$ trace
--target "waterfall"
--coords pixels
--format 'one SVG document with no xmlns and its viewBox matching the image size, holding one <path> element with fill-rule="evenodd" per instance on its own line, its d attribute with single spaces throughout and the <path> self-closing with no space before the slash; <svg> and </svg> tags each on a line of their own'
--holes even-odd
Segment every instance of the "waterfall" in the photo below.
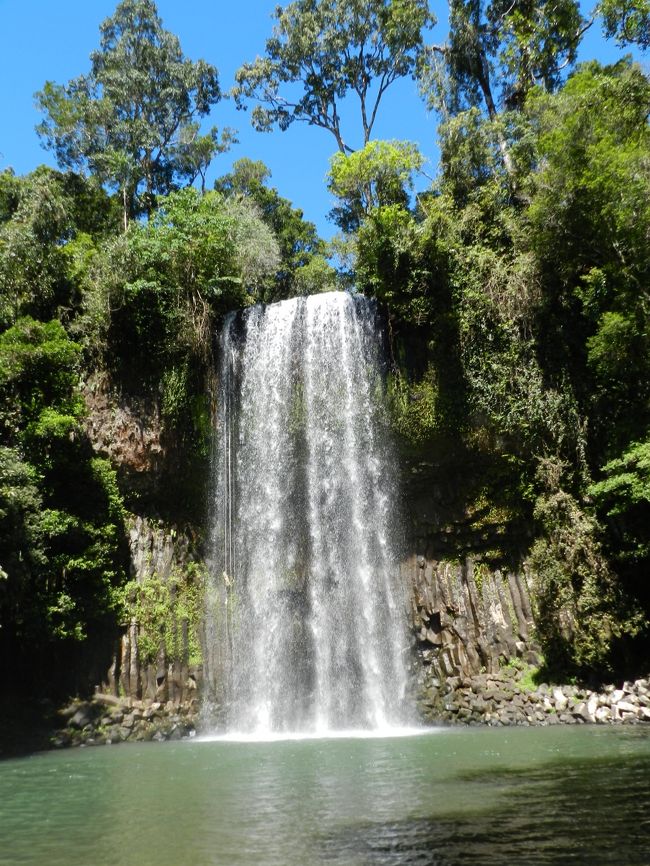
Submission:
<svg viewBox="0 0 650 866">
<path fill-rule="evenodd" d="M 324 732 L 349 728 L 376 729 L 407 723 L 406 694 L 408 652 L 405 594 L 400 587 L 393 549 L 396 526 L 395 464 L 382 406 L 381 345 L 374 302 L 338 291 L 251 308 L 227 318 L 220 336 L 221 361 L 217 453 L 215 460 L 214 581 L 208 616 L 208 678 L 226 711 L 225 727 L 238 732 Z"/>
</svg>

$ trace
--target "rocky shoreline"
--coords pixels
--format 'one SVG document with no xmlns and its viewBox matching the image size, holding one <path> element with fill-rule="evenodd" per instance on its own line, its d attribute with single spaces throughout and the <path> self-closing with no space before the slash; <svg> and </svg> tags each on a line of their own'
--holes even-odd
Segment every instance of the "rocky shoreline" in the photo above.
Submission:
<svg viewBox="0 0 650 866">
<path fill-rule="evenodd" d="M 419 694 L 418 707 L 421 718 L 426 724 L 508 726 L 542 726 L 562 724 L 650 724 L 650 677 L 623 683 L 620 688 L 610 684 L 597 691 L 574 685 L 534 685 L 521 670 L 507 668 L 502 671 L 468 677 L 450 677 L 442 682 L 432 678 Z M 54 748 L 116 744 L 122 742 L 135 742 L 179 740 L 194 737 L 200 724 L 198 698 L 183 702 L 139 700 L 98 693 L 90 700 L 72 702 L 58 714 L 64 723 L 50 739 Z"/>
<path fill-rule="evenodd" d="M 422 690 L 418 702 L 421 717 L 429 723 L 501 726 L 516 725 L 522 726 L 568 724 L 631 724 L 650 723 L 650 677 L 624 682 L 620 688 L 609 684 L 596 691 L 574 685 L 561 685 L 535 684 L 518 668 L 506 668 L 499 672 L 468 677 L 450 677 L 443 681 L 432 677 Z"/>
<path fill-rule="evenodd" d="M 97 693 L 88 701 L 75 700 L 58 713 L 65 723 L 51 738 L 51 745 L 56 748 L 75 746 L 109 745 L 129 741 L 134 742 L 178 740 L 190 738 L 196 735 L 199 711 L 199 701 L 195 698 L 185 702 L 173 701 L 165 702 L 116 697 L 112 695 Z"/>
</svg>

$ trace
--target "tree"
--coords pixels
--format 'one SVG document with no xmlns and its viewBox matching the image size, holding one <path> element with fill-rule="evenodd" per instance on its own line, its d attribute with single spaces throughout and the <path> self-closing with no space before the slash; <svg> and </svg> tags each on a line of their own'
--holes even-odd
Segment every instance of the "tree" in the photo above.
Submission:
<svg viewBox="0 0 650 866">
<path fill-rule="evenodd" d="M 522 3 L 505 0 L 494 0 L 486 5 L 478 0 L 450 0 L 450 31 L 446 44 L 429 46 L 421 68 L 422 88 L 430 107 L 438 110 L 448 119 L 473 108 L 483 109 L 491 121 L 497 121 L 500 109 L 522 110 L 528 93 L 537 86 L 552 93 L 561 82 L 562 71 L 575 62 L 580 39 L 590 23 L 581 16 L 578 0 L 546 0 L 540 3 L 526 0 Z M 497 124 L 495 128 L 503 162 L 509 176 L 514 179 L 515 169 L 505 133 Z"/>
<path fill-rule="evenodd" d="M 110 198 L 94 179 L 85 179 L 71 172 L 62 173 L 42 165 L 29 175 L 18 179 L 8 172 L 0 173 L 0 327 L 8 326 L 24 315 L 34 315 L 43 319 L 59 316 L 69 320 L 77 309 L 80 299 L 70 268 L 74 239 L 83 233 L 91 244 L 91 237 L 103 237 L 119 225 L 119 216 Z"/>
<path fill-rule="evenodd" d="M 615 37 L 621 45 L 632 44 L 637 44 L 645 51 L 650 45 L 650 0 L 603 0 L 599 5 L 599 11 L 603 18 L 605 32 L 608 37 Z"/>
<path fill-rule="evenodd" d="M 231 138 L 230 130 L 220 137 L 215 126 L 204 136 L 198 134 L 197 118 L 205 117 L 221 97 L 217 69 L 202 60 L 192 62 L 184 57 L 177 37 L 163 28 L 153 0 L 122 0 L 112 17 L 102 23 L 100 49 L 91 54 L 91 71 L 61 86 L 49 81 L 35 97 L 45 117 L 37 130 L 46 148 L 53 150 L 60 166 L 90 171 L 111 188 L 118 190 L 122 200 L 124 225 L 144 210 L 149 213 L 153 207 L 155 194 L 168 192 L 183 182 L 191 182 L 204 172 L 206 165 L 216 153 L 226 148 Z"/>
<path fill-rule="evenodd" d="M 575 61 L 579 42 L 585 30 L 591 23 L 582 18 L 577 0 L 514 3 L 509 0 L 494 0 L 486 5 L 476 0 L 450 0 L 450 31 L 446 44 L 429 46 L 425 79 L 429 85 L 428 94 L 432 103 L 452 114 L 481 104 L 491 119 L 495 118 L 500 106 L 510 109 L 521 109 L 527 93 L 538 85 L 551 92 L 561 83 L 561 72 Z"/>
<path fill-rule="evenodd" d="M 337 151 L 332 159 L 327 187 L 341 200 L 341 205 L 335 207 L 331 213 L 335 221 L 344 231 L 349 232 L 358 228 L 363 218 L 376 208 L 389 205 L 408 206 L 408 191 L 413 188 L 412 173 L 421 169 L 424 160 L 414 143 L 399 141 L 374 141 L 366 144 L 364 148 L 349 155 Z"/>
<path fill-rule="evenodd" d="M 279 266 L 271 283 L 262 292 L 262 299 L 266 302 L 290 297 L 297 293 L 302 293 L 308 286 L 309 277 L 313 276 L 317 285 L 327 284 L 333 273 L 324 259 L 325 243 L 319 238 L 314 224 L 304 219 L 302 210 L 293 207 L 289 200 L 279 195 L 276 189 L 267 185 L 272 173 L 263 162 L 244 158 L 235 162 L 232 172 L 215 181 L 215 189 L 230 198 L 242 198 L 254 203 L 262 219 L 273 232 L 277 240 L 280 256 Z M 300 292 L 295 281 L 299 274 Z M 318 259 L 318 264 L 314 264 L 314 259 Z"/>
<path fill-rule="evenodd" d="M 539 310 L 541 348 L 550 363 L 566 365 L 585 410 L 592 416 L 589 424 L 592 456 L 599 462 L 615 457 L 630 441 L 643 439 L 650 423 L 650 294 L 648 290 L 650 275 L 650 201 L 647 194 L 650 183 L 650 131 L 647 120 L 650 107 L 650 80 L 629 58 L 607 68 L 593 62 L 580 68 L 557 95 L 538 93 L 529 99 L 526 109 L 535 138 L 535 170 L 530 174 L 527 241 L 537 260 L 544 282 L 543 300 Z"/>
<path fill-rule="evenodd" d="M 265 131 L 276 125 L 284 131 L 295 121 L 303 121 L 326 130 L 334 136 L 339 150 L 344 153 L 354 150 L 343 134 L 340 104 L 348 94 L 355 94 L 358 100 L 364 145 L 369 141 L 382 97 L 395 80 L 413 75 L 423 49 L 422 30 L 436 23 L 426 0 L 296 0 L 285 8 L 278 7 L 275 12 L 276 24 L 272 38 L 267 41 L 265 56 L 243 65 L 236 74 L 237 83 L 233 91 L 238 107 L 243 108 L 247 99 L 258 103 L 251 116 L 255 129 Z"/>
<path fill-rule="evenodd" d="M 227 199 L 213 190 L 203 195 L 195 188 L 189 187 L 159 198 L 158 207 L 146 224 L 136 223 L 106 248 L 101 264 L 94 276 L 97 292 L 103 299 L 102 307 L 110 312 L 102 325 L 108 332 L 97 337 L 96 342 L 106 339 L 114 364 L 122 365 L 130 376 L 135 365 L 140 379 L 155 377 L 184 358 L 202 368 L 211 352 L 217 319 L 228 311 L 250 303 L 278 266 L 278 250 L 274 236 L 248 201 Z"/>
</svg>

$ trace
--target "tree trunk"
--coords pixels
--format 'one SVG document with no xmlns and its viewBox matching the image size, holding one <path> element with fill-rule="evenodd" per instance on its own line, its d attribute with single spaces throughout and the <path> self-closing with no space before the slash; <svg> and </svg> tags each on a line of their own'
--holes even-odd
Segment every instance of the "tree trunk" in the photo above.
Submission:
<svg viewBox="0 0 650 866">
<path fill-rule="evenodd" d="M 128 196 L 126 186 L 123 186 L 122 192 L 123 204 L 123 222 L 124 232 L 126 232 L 128 228 L 129 209 L 128 206 Z"/>
<path fill-rule="evenodd" d="M 496 120 L 498 114 L 492 93 L 487 68 L 487 64 L 482 51 L 479 57 L 478 64 L 477 79 L 486 104 L 489 117 L 492 121 Z M 497 136 L 506 172 L 514 183 L 515 172 L 514 165 L 511 158 L 508 145 L 500 129 L 497 129 Z"/>
</svg>

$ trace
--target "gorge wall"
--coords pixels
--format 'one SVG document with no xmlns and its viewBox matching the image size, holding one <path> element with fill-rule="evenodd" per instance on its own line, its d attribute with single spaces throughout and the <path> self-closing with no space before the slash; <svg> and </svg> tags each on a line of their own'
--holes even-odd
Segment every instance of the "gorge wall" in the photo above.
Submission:
<svg viewBox="0 0 650 866">
<path fill-rule="evenodd" d="M 151 505 L 168 494 L 167 479 L 175 470 L 174 443 L 165 435 L 156 399 L 127 397 L 114 392 L 106 378 L 92 381 L 85 394 L 89 410 L 87 429 L 95 450 L 111 459 L 133 505 L 128 523 L 130 580 L 125 590 L 125 609 L 130 612 L 114 645 L 110 666 L 98 689 L 117 698 L 197 708 L 202 685 L 205 636 L 202 599 L 205 592 L 205 527 L 180 519 L 169 519 L 169 502 L 157 515 Z M 405 552 L 400 571 L 401 582 L 408 587 L 415 677 L 420 691 L 433 681 L 497 671 L 514 659 L 533 664 L 539 662 L 530 594 L 531 575 L 490 568 L 470 549 L 480 540 L 475 531 L 469 540 L 454 524 L 452 481 L 435 482 L 435 464 L 406 462 L 403 509 L 406 519 Z"/>
<path fill-rule="evenodd" d="M 528 583 L 529 575 L 493 571 L 469 558 L 460 563 L 428 561 L 422 556 L 412 556 L 402 567 L 402 577 L 411 587 L 412 620 L 419 654 L 427 677 L 433 676 L 441 680 L 456 676 L 472 676 L 483 672 L 494 673 L 515 658 L 532 665 L 539 663 L 539 648 L 534 639 L 534 623 Z"/>
</svg>

